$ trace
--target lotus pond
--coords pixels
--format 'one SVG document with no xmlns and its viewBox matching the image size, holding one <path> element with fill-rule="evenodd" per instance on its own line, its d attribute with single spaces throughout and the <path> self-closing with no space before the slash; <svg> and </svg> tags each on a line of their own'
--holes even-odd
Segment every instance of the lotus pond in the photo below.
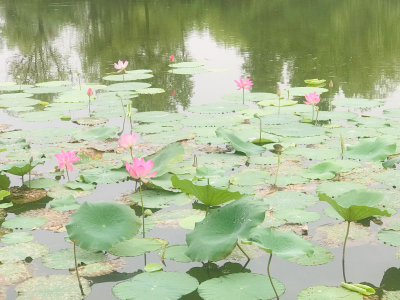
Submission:
<svg viewBox="0 0 400 300">
<path fill-rule="evenodd" d="M 399 72 L 397 26 L 400 4 L 393 1 L 307 1 L 250 1 L 245 7 L 241 1 L 95 1 L 71 1 L 61 4 L 51 0 L 32 0 L 27 3 L 0 1 L 0 24 L 2 37 L 0 89 L 0 299 L 157 299 L 210 300 L 230 299 L 335 300 L 400 299 L 400 170 L 400 105 L 398 101 Z M 315 18 L 303 18 L 311 13 Z"/>
</svg>

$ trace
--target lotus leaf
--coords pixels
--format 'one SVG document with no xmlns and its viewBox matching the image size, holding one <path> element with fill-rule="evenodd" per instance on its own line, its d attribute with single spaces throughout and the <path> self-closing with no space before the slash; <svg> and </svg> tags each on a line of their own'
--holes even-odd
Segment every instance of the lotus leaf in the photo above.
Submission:
<svg viewBox="0 0 400 300">
<path fill-rule="evenodd" d="M 56 198 L 64 198 L 70 195 L 71 195 L 75 198 L 85 197 L 86 196 L 91 194 L 93 192 L 91 191 L 80 191 L 71 189 L 64 185 L 57 185 L 59 186 L 52 187 L 47 194 L 49 197 Z"/>
<path fill-rule="evenodd" d="M 331 120 L 347 120 L 355 118 L 358 116 L 356 113 L 345 111 L 320 111 L 318 114 L 318 121 Z M 301 113 L 301 117 L 303 118 L 307 118 L 311 119 L 312 118 L 312 114 L 311 109 L 309 112 Z M 342 125 L 338 126 L 341 127 L 341 126 Z"/>
<path fill-rule="evenodd" d="M 216 132 L 217 137 L 221 137 L 226 139 L 230 141 L 233 148 L 238 151 L 244 153 L 248 156 L 250 156 L 264 153 L 265 152 L 265 148 L 255 145 L 249 142 L 245 142 L 240 139 L 236 136 L 221 128 L 219 128 Z"/>
<path fill-rule="evenodd" d="M 342 287 L 336 287 L 318 286 L 314 286 L 305 289 L 298 294 L 297 297 L 298 300 L 335 300 L 339 299 L 348 300 L 363 300 L 363 296 L 355 292 L 349 291 Z"/>
<path fill-rule="evenodd" d="M 70 81 L 47 81 L 49 82 L 36 83 L 36 86 L 41 87 L 51 87 L 66 86 L 72 84 L 72 82 Z"/>
<path fill-rule="evenodd" d="M 358 145 L 352 146 L 348 146 L 347 150 L 344 154 L 345 158 L 358 159 L 364 161 L 382 161 L 386 159 L 390 155 L 394 154 L 396 149 L 396 144 L 391 142 L 384 138 L 379 137 L 373 140 L 364 140 L 360 141 Z"/>
<path fill-rule="evenodd" d="M 279 175 L 277 181 L 276 185 L 279 186 L 284 186 L 296 184 L 301 184 L 308 183 L 309 181 L 309 179 L 304 178 L 300 176 L 294 175 Z M 266 179 L 266 183 L 270 184 L 274 184 L 275 182 L 275 177 L 271 177 Z"/>
<path fill-rule="evenodd" d="M 94 263 L 87 265 L 83 265 L 78 267 L 79 273 L 80 276 L 87 277 L 93 277 L 102 276 L 116 271 L 125 267 L 126 265 L 125 261 L 120 258 L 116 258 L 118 259 L 106 260 L 98 263 Z M 72 271 L 71 274 L 76 274 L 76 272 Z"/>
<path fill-rule="evenodd" d="M 37 189 L 40 188 L 49 188 L 58 185 L 58 181 L 53 179 L 47 178 L 38 178 L 40 179 L 36 179 L 24 182 L 24 186 L 25 185 L 28 187 Z"/>
<path fill-rule="evenodd" d="M 192 133 L 185 131 L 170 131 L 166 132 L 163 132 L 155 134 L 150 134 L 143 137 L 141 138 L 144 140 L 148 142 L 155 143 L 161 143 L 159 142 L 166 143 L 172 143 L 183 140 L 189 140 L 195 137 Z"/>
<path fill-rule="evenodd" d="M 68 197 L 62 198 L 54 199 L 49 202 L 51 209 L 59 211 L 64 211 L 75 210 L 79 208 L 80 206 L 73 196 L 69 195 Z"/>
<path fill-rule="evenodd" d="M 135 236 L 138 232 L 141 225 L 140 219 L 135 215 L 134 211 L 124 204 L 120 204 L 108 202 L 104 202 L 90 203 L 84 202 L 77 211 L 72 214 L 69 224 L 66 227 L 70 240 L 76 240 L 76 244 L 83 249 L 87 250 L 92 249 L 107 250 L 117 243 Z M 124 222 L 119 221 L 124 219 Z"/>
<path fill-rule="evenodd" d="M 132 119 L 138 121 L 138 122 L 149 123 L 158 123 L 162 122 L 167 123 L 177 121 L 179 121 L 187 117 L 185 116 L 187 115 L 176 113 L 171 113 L 163 111 L 152 111 L 148 112 L 142 112 L 132 115 Z"/>
<path fill-rule="evenodd" d="M 188 112 L 189 111 L 193 113 L 206 114 L 221 114 L 235 112 L 241 110 L 247 109 L 249 107 L 246 105 L 235 103 L 229 103 L 225 102 L 223 103 L 210 103 L 197 106 L 192 106 L 188 108 Z"/>
<path fill-rule="evenodd" d="M 114 105 L 116 106 L 109 107 L 105 107 L 97 108 L 92 111 L 90 115 L 91 117 L 102 118 L 109 118 L 124 117 L 126 113 L 126 108 L 122 109 L 121 105 Z M 132 113 L 136 113 L 137 109 L 136 108 L 132 108 Z"/>
<path fill-rule="evenodd" d="M 154 77 L 152 74 L 138 73 L 127 73 L 129 74 L 115 75 L 111 75 L 103 77 L 102 79 L 108 81 L 130 81 L 148 79 Z"/>
<path fill-rule="evenodd" d="M 37 242 L 31 243 L 22 243 L 14 244 L 4 247 L 0 247 L 0 262 L 3 264 L 9 263 L 13 263 L 21 261 L 28 257 L 35 259 L 41 257 L 49 252 L 49 248 Z"/>
<path fill-rule="evenodd" d="M 85 183 L 86 183 L 109 184 L 114 183 L 121 181 L 126 180 L 129 175 L 125 168 L 121 169 L 110 169 L 110 166 L 107 165 L 103 168 L 98 168 L 81 171 L 80 170 L 80 175 L 83 179 Z"/>
<path fill-rule="evenodd" d="M 86 91 L 90 88 L 92 88 L 92 90 L 102 90 L 107 87 L 105 86 L 107 85 L 102 85 L 97 83 L 93 83 L 93 84 L 88 83 L 88 84 L 77 85 L 72 87 L 73 90 L 81 90 Z"/>
<path fill-rule="evenodd" d="M 309 170 L 301 174 L 301 176 L 305 178 L 314 179 L 325 180 L 334 178 L 336 174 L 342 170 L 342 166 L 333 162 L 321 162 L 309 166 Z"/>
<path fill-rule="evenodd" d="M 170 64 L 169 67 L 178 68 L 194 68 L 203 66 L 207 64 L 206 62 L 182 62 L 178 63 Z M 174 71 L 176 71 L 175 69 Z"/>
<path fill-rule="evenodd" d="M 45 267 L 49 268 L 62 270 L 65 269 L 75 269 L 74 253 L 73 249 L 63 249 L 57 251 L 48 253 L 42 257 L 42 262 Z M 83 264 L 86 265 L 103 261 L 105 259 L 105 255 L 102 251 L 92 250 L 84 250 L 80 248 L 77 248 L 76 251 L 77 264 L 79 265 Z"/>
<path fill-rule="evenodd" d="M 289 92 L 289 95 L 294 96 L 302 96 L 304 97 L 306 93 L 307 94 L 316 92 L 317 94 L 321 94 L 328 91 L 328 89 L 317 87 L 294 87 L 283 91 L 283 93 L 288 92 Z"/>
<path fill-rule="evenodd" d="M 132 91 L 134 91 L 138 89 L 143 89 L 148 88 L 152 85 L 148 83 L 138 82 L 125 82 L 123 83 L 118 83 L 112 84 L 106 87 L 105 90 L 112 92 Z"/>
<path fill-rule="evenodd" d="M 159 177 L 163 175 L 169 171 L 173 167 L 182 160 L 185 154 L 184 147 L 179 143 L 174 143 L 166 146 L 156 153 L 146 157 L 146 161 L 150 158 L 154 163 L 152 172 L 158 171 L 155 177 Z"/>
<path fill-rule="evenodd" d="M 390 230 L 382 230 L 378 232 L 376 236 L 379 240 L 386 244 L 397 247 L 400 247 L 400 231 Z"/>
<path fill-rule="evenodd" d="M 88 104 L 86 103 L 53 103 L 49 105 L 48 104 L 45 108 L 45 111 L 49 111 L 64 112 L 69 111 L 80 110 L 84 109 L 88 107 Z"/>
<path fill-rule="evenodd" d="M 13 285 L 26 280 L 31 277 L 33 272 L 32 267 L 26 264 L 20 263 L 6 263 L 8 264 L 4 264 L 0 265 L 0 283 L 4 288 L 4 286 Z"/>
<path fill-rule="evenodd" d="M 271 125 L 286 124 L 300 121 L 300 117 L 293 115 L 266 115 L 268 116 L 261 117 L 261 120 L 262 126 Z M 259 124 L 259 120 L 257 118 L 253 118 L 253 115 L 250 120 L 252 123 Z"/>
<path fill-rule="evenodd" d="M 354 125 L 360 127 L 369 127 L 376 128 L 380 127 L 391 126 L 391 124 L 395 124 L 393 120 L 385 118 L 367 117 L 357 117 L 359 118 L 354 118 L 348 121 L 349 124 Z"/>
<path fill-rule="evenodd" d="M 389 186 L 398 187 L 400 187 L 400 171 L 396 170 L 389 170 L 373 175 L 372 177 L 375 181 L 383 183 Z"/>
<path fill-rule="evenodd" d="M 348 192 L 352 190 L 361 189 L 366 189 L 366 186 L 362 184 L 350 182 L 326 182 L 328 183 L 323 183 L 317 186 L 316 191 L 318 193 L 324 193 L 331 197 L 336 197 L 344 193 Z"/>
<path fill-rule="evenodd" d="M 209 72 L 207 69 L 194 67 L 195 68 L 179 68 L 167 71 L 169 72 L 167 73 L 176 74 L 188 75 L 197 74 L 205 73 Z"/>
<path fill-rule="evenodd" d="M 369 108 L 376 107 L 384 105 L 384 103 L 385 102 L 366 99 L 350 98 L 347 98 L 343 99 L 332 100 L 332 105 L 347 107 L 358 108 Z"/>
<path fill-rule="evenodd" d="M 189 196 L 183 193 L 177 193 L 161 190 L 146 190 L 142 192 L 143 198 L 143 203 L 146 208 L 163 208 L 168 207 L 172 204 L 179 206 L 185 205 L 191 202 L 191 200 Z M 131 201 L 137 203 L 139 206 L 141 202 L 140 197 L 140 193 L 136 192 L 131 195 L 130 198 Z"/>
<path fill-rule="evenodd" d="M 278 163 L 278 156 L 262 156 L 260 157 L 250 157 L 248 161 L 248 163 L 252 164 L 261 165 L 274 165 Z M 285 160 L 282 158 L 280 159 L 281 163 Z"/>
<path fill-rule="evenodd" d="M 226 127 L 242 123 L 244 121 L 244 117 L 241 115 L 233 115 L 231 116 L 218 116 L 211 118 L 210 118 L 203 116 L 197 116 L 188 118 L 180 121 L 184 126 L 195 127 Z"/>
<path fill-rule="evenodd" d="M 253 118 L 256 113 L 261 117 L 264 116 L 273 114 L 273 111 L 266 109 L 247 109 L 239 111 L 238 112 L 238 113 L 243 115 L 247 118 Z"/>
<path fill-rule="evenodd" d="M 122 257 L 132 257 L 142 255 L 149 252 L 155 251 L 161 248 L 167 246 L 168 242 L 164 240 L 152 238 L 132 238 L 125 240 L 116 244 L 107 251 L 114 255 Z"/>
<path fill-rule="evenodd" d="M 320 213 L 306 211 L 302 209 L 294 208 L 288 208 L 284 209 L 279 209 L 273 213 L 273 216 L 278 219 L 282 219 L 285 220 L 290 223 L 305 223 L 314 222 L 320 219 L 321 217 Z"/>
<path fill-rule="evenodd" d="M 3 106 L 7 108 L 20 107 L 28 107 L 39 104 L 40 101 L 35 99 L 27 98 L 18 98 L 14 99 L 8 99 L 0 100 L 0 106 Z"/>
<path fill-rule="evenodd" d="M 400 108 L 390 108 L 392 109 L 387 109 L 383 111 L 383 114 L 386 116 L 394 118 L 400 118 Z"/>
<path fill-rule="evenodd" d="M 136 132 L 148 134 L 149 133 L 157 133 L 169 131 L 175 131 L 179 130 L 183 128 L 183 125 L 182 125 L 178 123 L 153 123 L 149 124 L 145 124 L 132 127 L 134 128 L 132 129 Z"/>
<path fill-rule="evenodd" d="M 308 124 L 303 124 L 300 123 L 295 125 L 297 126 L 277 125 L 269 126 L 262 129 L 263 131 L 277 135 L 282 136 L 302 137 L 315 136 L 322 135 L 325 133 L 325 129 Z"/>
<path fill-rule="evenodd" d="M 36 112 L 31 112 L 22 114 L 19 116 L 22 120 L 30 122 L 41 122 L 54 120 L 61 119 L 59 118 L 63 115 L 62 112 L 44 111 L 38 111 Z"/>
<path fill-rule="evenodd" d="M 6 220 L 2 225 L 4 228 L 15 229 L 19 228 L 26 229 L 31 229 L 39 227 L 47 223 L 47 222 L 46 218 L 40 217 L 14 217 L 14 218 Z"/>
<path fill-rule="evenodd" d="M 289 260 L 297 263 L 298 265 L 311 266 L 326 264 L 330 262 L 334 259 L 334 254 L 333 256 L 332 252 L 325 248 L 320 246 L 313 246 L 314 252 L 310 257 L 306 256 L 303 257 L 298 259 L 289 259 Z"/>
<path fill-rule="evenodd" d="M 32 234 L 28 232 L 13 232 L 15 233 L 10 233 L 6 234 L 1 237 L 1 242 L 5 244 L 12 244 L 23 243 L 31 241 L 34 238 Z"/>
<path fill-rule="evenodd" d="M 270 172 L 264 169 L 244 169 L 238 173 L 230 175 L 232 176 L 231 182 L 232 184 L 243 185 L 256 185 L 265 184 L 265 182 L 269 177 L 270 179 Z"/>
<path fill-rule="evenodd" d="M 180 262 L 186 263 L 187 262 L 193 262 L 190 258 L 185 255 L 185 253 L 188 249 L 188 245 L 173 245 L 165 248 L 165 253 L 164 253 L 164 249 L 160 250 L 158 254 L 160 257 L 164 254 L 164 259 L 168 259 Z"/>
<path fill-rule="evenodd" d="M 263 222 L 265 215 L 265 211 L 270 207 L 261 199 L 255 199 L 253 200 L 249 197 L 245 197 L 232 202 L 223 207 L 211 211 L 204 220 L 198 223 L 193 231 L 186 236 L 186 240 L 189 247 L 185 254 L 194 261 L 204 261 L 208 260 L 215 261 L 221 260 L 230 255 L 235 248 L 239 238 L 246 238 L 250 230 Z"/>
<path fill-rule="evenodd" d="M 80 182 L 69 181 L 64 185 L 67 187 L 71 189 L 77 190 L 81 190 L 86 191 L 95 189 L 96 186 L 92 184 L 88 184 Z"/>
<path fill-rule="evenodd" d="M 192 230 L 195 228 L 195 224 L 203 220 L 205 216 L 197 215 L 193 215 L 195 216 L 190 216 L 183 219 L 179 222 L 179 226 L 185 229 Z"/>
<path fill-rule="evenodd" d="M 157 94 L 164 93 L 165 91 L 164 89 L 160 88 L 146 88 L 144 89 L 138 89 L 135 91 L 139 94 Z"/>
<path fill-rule="evenodd" d="M 274 206 L 274 209 L 299 208 L 304 208 L 312 206 L 318 203 L 319 199 L 317 197 L 303 193 L 292 191 L 278 191 L 272 195 L 265 197 L 264 200 L 267 203 Z"/>
<path fill-rule="evenodd" d="M 315 148 L 293 147 L 289 147 L 283 152 L 283 156 L 288 155 L 300 155 L 306 157 L 307 159 L 314 160 L 323 160 L 336 158 L 340 156 L 341 155 L 340 151 L 336 150 L 337 149 L 319 148 Z"/>
</svg>

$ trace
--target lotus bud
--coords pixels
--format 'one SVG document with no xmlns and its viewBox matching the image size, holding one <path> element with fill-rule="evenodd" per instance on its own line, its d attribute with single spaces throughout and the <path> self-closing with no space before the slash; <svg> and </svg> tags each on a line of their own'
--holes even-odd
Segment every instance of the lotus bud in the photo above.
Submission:
<svg viewBox="0 0 400 300">
<path fill-rule="evenodd" d="M 260 118 L 259 114 L 257 113 L 255 114 L 254 115 L 255 118 Z"/>
<path fill-rule="evenodd" d="M 87 91 L 87 95 L 90 97 L 91 96 L 93 96 L 93 92 L 92 88 L 89 88 Z"/>
<path fill-rule="evenodd" d="M 29 161 L 31 164 L 33 161 L 33 157 L 32 155 Z"/>
<path fill-rule="evenodd" d="M 278 97 L 281 97 L 281 89 L 279 88 L 278 87 L 277 92 Z"/>
<path fill-rule="evenodd" d="M 280 154 L 282 152 L 283 148 L 281 144 L 274 144 L 273 147 L 276 152 Z"/>
<path fill-rule="evenodd" d="M 144 214 L 145 216 L 149 216 L 152 215 L 152 211 L 150 209 L 146 209 L 145 211 L 144 209 Z"/>
<path fill-rule="evenodd" d="M 334 87 L 333 86 L 333 82 L 334 81 L 330 80 L 329 85 L 330 88 Z"/>
</svg>

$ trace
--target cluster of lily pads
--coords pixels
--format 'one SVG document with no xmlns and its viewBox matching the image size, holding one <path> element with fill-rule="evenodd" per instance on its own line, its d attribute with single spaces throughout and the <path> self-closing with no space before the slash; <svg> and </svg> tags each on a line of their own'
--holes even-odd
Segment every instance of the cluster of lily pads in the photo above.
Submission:
<svg viewBox="0 0 400 300">
<path fill-rule="evenodd" d="M 244 92 L 250 84 L 246 78 L 242 91 L 221 96 L 221 102 L 188 107 L 187 113 L 156 111 L 139 112 L 132 106 L 132 99 L 144 94 L 156 95 L 165 91 L 161 88 L 153 88 L 150 83 L 136 81 L 153 78 L 151 70 L 127 71 L 121 61 L 125 73 L 105 76 L 102 80 L 119 82 L 110 85 L 96 84 L 73 85 L 66 81 L 45 82 L 30 86 L 13 83 L 0 83 L 0 108 L 18 120 L 30 122 L 46 122 L 37 130 L 12 130 L 8 124 L 0 124 L 0 151 L 4 152 L 0 166 L 0 213 L 1 219 L 0 286 L 16 285 L 17 299 L 81 299 L 91 291 L 89 279 L 115 273 L 126 266 L 125 257 L 134 257 L 158 250 L 159 260 L 149 262 L 127 280 L 115 285 L 111 292 L 119 299 L 278 299 L 286 290 L 284 283 L 270 276 L 270 266 L 273 255 L 305 267 L 330 263 L 334 258 L 327 246 L 343 244 L 342 268 L 343 282 L 334 287 L 314 286 L 301 291 L 297 298 L 302 300 L 361 299 L 379 289 L 385 300 L 398 299 L 400 292 L 386 288 L 347 282 L 345 270 L 345 247 L 349 240 L 374 236 L 362 223 L 372 221 L 383 226 L 375 238 L 391 246 L 400 247 L 400 220 L 393 217 L 400 207 L 400 171 L 396 170 L 400 140 L 400 109 L 386 109 L 382 118 L 362 116 L 349 110 L 367 109 L 384 105 L 382 101 L 363 99 L 334 99 L 327 89 L 318 86 L 296 87 L 277 93 Z M 45 230 L 65 234 L 65 249 L 49 252 L 49 247 L 36 242 L 29 230 Z M 168 239 L 144 237 L 157 227 L 184 228 L 186 235 L 186 244 L 169 244 Z M 175 63 L 172 58 L 170 76 L 211 72 L 203 67 L 204 63 L 191 62 Z M 115 199 L 103 199 L 101 192 L 95 202 L 87 202 L 84 197 L 96 192 L 99 186 L 120 183 L 122 195 Z M 126 164 L 137 158 L 153 162 L 152 177 L 145 180 L 131 172 Z M 319 96 L 321 102 L 347 110 L 318 111 L 317 120 L 313 116 L 314 110 L 302 102 L 312 93 Z M 323 212 L 330 221 L 309 234 L 306 224 L 318 221 L 322 215 L 307 209 L 321 201 L 330 203 Z M 69 270 L 72 275 L 55 275 L 35 277 L 31 262 L 38 257 L 48 269 Z M 64 151 L 75 151 L 81 159 L 72 161 L 75 172 L 55 168 L 54 155 L 63 161 Z M 267 275 L 251 273 L 245 266 L 265 253 L 271 255 L 265 268 Z M 163 271 L 162 263 L 170 261 L 200 264 L 186 273 Z M 123 132 L 137 133 L 138 141 L 125 148 L 120 146 Z M 88 109 L 87 117 L 71 118 L 71 111 Z M 51 103 L 41 101 L 35 96 L 44 94 L 55 95 Z M 105 126 L 110 118 L 119 118 L 123 126 Z M 64 119 L 61 128 L 47 122 Z M 372 183 L 380 183 L 379 188 L 368 188 Z M 22 184 L 11 186 L 20 176 Z M 214 263 L 229 260 L 221 267 Z M 245 265 L 231 262 L 241 260 Z M 46 168 L 49 172 L 35 171 Z"/>
</svg>

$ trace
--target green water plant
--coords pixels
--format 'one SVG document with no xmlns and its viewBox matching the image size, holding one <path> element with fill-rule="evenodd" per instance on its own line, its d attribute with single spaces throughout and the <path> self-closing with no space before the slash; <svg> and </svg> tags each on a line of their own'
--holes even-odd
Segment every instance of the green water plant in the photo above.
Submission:
<svg viewBox="0 0 400 300">
<path fill-rule="evenodd" d="M 243 105 L 244 103 L 244 91 L 245 89 L 250 90 L 250 85 L 251 87 L 254 83 L 249 79 L 251 78 L 246 78 L 244 81 L 241 77 L 239 80 L 239 81 L 234 80 L 237 85 L 239 91 L 241 88 L 243 92 Z"/>
<path fill-rule="evenodd" d="M 320 201 L 327 201 L 333 208 L 347 223 L 347 229 L 343 248 L 342 267 L 344 282 L 347 283 L 345 273 L 345 250 L 351 222 L 358 221 L 373 216 L 386 216 L 390 217 L 392 215 L 389 211 L 377 206 L 384 198 L 384 194 L 378 192 L 374 192 L 362 189 L 348 191 L 340 195 L 335 200 L 323 193 L 319 193 L 319 197 Z"/>
<path fill-rule="evenodd" d="M 1 167 L 0 165 L 0 169 L 7 173 L 19 176 L 21 176 L 23 184 L 24 182 L 24 175 L 28 174 L 33 169 L 38 165 L 40 164 L 44 164 L 45 160 L 46 159 L 39 158 L 41 159 L 32 160 L 31 162 L 31 158 L 28 162 L 16 162 L 4 163 Z"/>
<path fill-rule="evenodd" d="M 277 181 L 278 175 L 280 164 L 280 156 L 283 150 L 283 146 L 280 144 L 275 144 L 273 145 L 274 149 L 278 155 L 278 164 L 276 172 L 274 185 L 276 188 L 277 184 Z"/>
<path fill-rule="evenodd" d="M 249 156 L 261 154 L 265 152 L 266 150 L 265 148 L 254 144 L 250 142 L 245 142 L 235 135 L 229 132 L 221 127 L 216 130 L 216 135 L 227 140 L 231 143 L 231 145 L 235 150 L 240 152 L 245 153 L 246 156 Z"/>
</svg>

